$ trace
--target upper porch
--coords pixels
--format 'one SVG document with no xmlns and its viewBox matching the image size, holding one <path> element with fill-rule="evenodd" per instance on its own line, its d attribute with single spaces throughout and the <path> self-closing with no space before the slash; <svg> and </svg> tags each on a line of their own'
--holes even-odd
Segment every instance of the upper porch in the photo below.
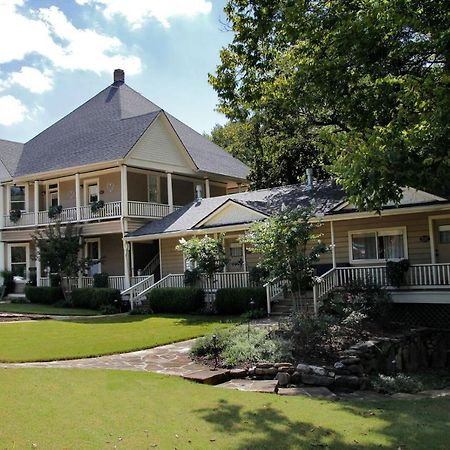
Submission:
<svg viewBox="0 0 450 450">
<path fill-rule="evenodd" d="M 126 217 L 153 220 L 163 218 L 180 207 L 191 202 L 200 196 L 206 197 L 224 195 L 227 191 L 227 183 L 221 180 L 211 180 L 207 178 L 196 178 L 172 173 L 146 170 L 121 165 L 117 167 L 67 176 L 5 184 L 0 186 L 0 227 L 5 229 L 43 226 L 58 220 L 63 223 L 99 221 Z"/>
</svg>

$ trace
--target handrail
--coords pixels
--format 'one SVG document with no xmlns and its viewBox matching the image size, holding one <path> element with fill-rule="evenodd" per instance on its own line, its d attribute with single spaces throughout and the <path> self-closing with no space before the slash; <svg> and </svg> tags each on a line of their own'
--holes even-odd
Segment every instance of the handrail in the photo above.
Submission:
<svg viewBox="0 0 450 450">
<path fill-rule="evenodd" d="M 140 271 L 141 275 L 146 275 L 146 274 L 150 275 L 157 266 L 159 263 L 160 255 L 161 254 L 157 253 L 144 268 Z"/>
</svg>

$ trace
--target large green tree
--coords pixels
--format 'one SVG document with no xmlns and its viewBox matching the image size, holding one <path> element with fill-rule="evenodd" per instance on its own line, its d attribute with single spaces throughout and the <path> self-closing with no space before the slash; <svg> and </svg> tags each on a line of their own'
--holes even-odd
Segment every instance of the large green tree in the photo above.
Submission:
<svg viewBox="0 0 450 450">
<path fill-rule="evenodd" d="M 256 120 L 265 123 L 286 118 L 294 125 L 288 136 L 304 136 L 310 146 L 321 149 L 325 161 L 330 159 L 329 169 L 361 208 L 379 208 L 389 200 L 399 201 L 402 187 L 407 185 L 432 191 L 445 192 L 449 186 L 450 153 L 450 1 L 439 0 L 229 0 L 225 8 L 229 25 L 234 33 L 234 39 L 220 54 L 221 62 L 210 81 L 220 97 L 219 109 L 231 119 L 241 121 Z"/>
</svg>

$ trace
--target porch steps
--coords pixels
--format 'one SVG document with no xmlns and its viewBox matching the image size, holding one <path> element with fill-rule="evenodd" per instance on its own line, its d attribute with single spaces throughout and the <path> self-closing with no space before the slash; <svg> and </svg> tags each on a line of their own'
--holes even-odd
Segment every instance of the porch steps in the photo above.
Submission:
<svg viewBox="0 0 450 450">
<path fill-rule="evenodd" d="M 294 311 L 294 302 L 292 297 L 282 297 L 273 302 L 271 309 L 271 316 L 284 316 L 288 315 Z M 312 291 L 304 297 L 300 306 L 300 313 L 307 314 L 313 314 L 314 310 Z"/>
</svg>

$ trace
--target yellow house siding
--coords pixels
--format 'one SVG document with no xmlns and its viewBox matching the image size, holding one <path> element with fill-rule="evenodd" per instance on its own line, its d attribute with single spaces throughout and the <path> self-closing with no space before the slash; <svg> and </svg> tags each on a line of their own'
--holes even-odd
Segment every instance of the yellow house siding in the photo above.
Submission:
<svg viewBox="0 0 450 450">
<path fill-rule="evenodd" d="M 161 253 L 162 265 L 161 272 L 162 270 L 162 276 L 165 276 L 171 273 L 184 273 L 184 265 L 183 254 L 175 248 L 179 242 L 179 238 L 171 238 L 169 239 L 161 239 L 160 252 Z"/>
<path fill-rule="evenodd" d="M 147 184 L 147 174 L 128 172 L 128 199 L 134 201 L 141 201 L 145 202 L 148 201 Z"/>
<path fill-rule="evenodd" d="M 104 259 L 102 262 L 102 272 L 106 272 L 110 275 L 124 275 L 124 262 L 123 251 L 122 234 L 114 234 L 112 235 L 107 235 L 101 236 L 100 240 L 100 244 L 101 254 Z"/>
</svg>

